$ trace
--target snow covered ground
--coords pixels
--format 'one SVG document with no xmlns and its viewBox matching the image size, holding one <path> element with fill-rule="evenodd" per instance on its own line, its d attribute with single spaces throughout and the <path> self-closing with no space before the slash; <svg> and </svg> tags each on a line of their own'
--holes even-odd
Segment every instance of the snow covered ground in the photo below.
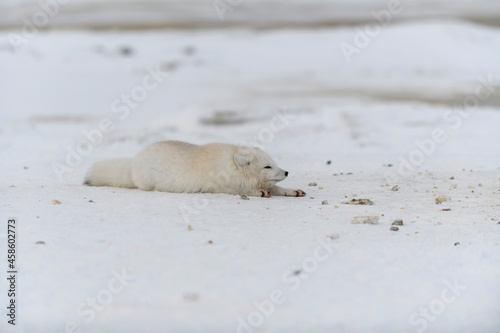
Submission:
<svg viewBox="0 0 500 333">
<path fill-rule="evenodd" d="M 13 49 L 8 38 L 19 31 L 1 31 L 0 58 L 0 190 L 1 220 L 17 217 L 19 238 L 18 325 L 14 329 L 2 318 L 0 332 L 459 332 L 498 332 L 500 328 L 500 168 L 500 80 L 500 30 L 458 21 L 426 21 L 387 26 L 363 45 L 358 30 L 351 27 L 311 30 L 111 31 L 107 32 L 69 31 L 41 32 Z M 291 175 L 281 185 L 303 189 L 309 194 L 304 198 L 242 198 L 229 195 L 177 194 L 82 186 L 83 177 L 92 163 L 107 158 L 132 156 L 147 144 L 169 138 L 197 143 L 224 142 L 262 146 Z M 355 216 L 378 216 L 378 224 L 351 224 Z M 7 305 L 7 282 L 2 277 L 0 302 Z M 350 205 L 341 202 L 367 198 L 374 205 Z M 1 228 L 0 248 L 5 249 L 6 227 Z M 390 230 L 395 219 L 404 220 L 398 231 Z M 451 200 L 437 205 L 436 198 L 445 195 Z M 6 272 L 6 259 L 2 253 L 0 267 Z M 347 43 L 358 51 L 346 54 Z"/>
</svg>

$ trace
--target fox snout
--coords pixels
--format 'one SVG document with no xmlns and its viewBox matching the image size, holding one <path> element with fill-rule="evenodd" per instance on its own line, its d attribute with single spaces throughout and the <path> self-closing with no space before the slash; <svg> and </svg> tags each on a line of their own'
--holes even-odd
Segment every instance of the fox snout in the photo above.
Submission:
<svg viewBox="0 0 500 333">
<path fill-rule="evenodd" d="M 283 170 L 278 168 L 278 171 L 275 177 L 275 181 L 276 180 L 280 181 L 285 179 L 288 175 L 288 171 Z"/>
</svg>

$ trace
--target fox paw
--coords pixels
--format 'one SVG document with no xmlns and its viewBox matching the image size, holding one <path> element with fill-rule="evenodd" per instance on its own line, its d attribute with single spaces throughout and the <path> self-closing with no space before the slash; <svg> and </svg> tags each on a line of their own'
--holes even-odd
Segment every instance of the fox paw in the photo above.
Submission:
<svg viewBox="0 0 500 333">
<path fill-rule="evenodd" d="M 268 190 L 264 189 L 260 189 L 261 197 L 265 197 L 269 198 L 271 197 L 271 193 Z"/>
<path fill-rule="evenodd" d="M 303 197 L 307 194 L 305 192 L 299 189 L 295 190 L 292 190 L 291 193 L 286 193 L 285 196 L 298 197 Z"/>
</svg>

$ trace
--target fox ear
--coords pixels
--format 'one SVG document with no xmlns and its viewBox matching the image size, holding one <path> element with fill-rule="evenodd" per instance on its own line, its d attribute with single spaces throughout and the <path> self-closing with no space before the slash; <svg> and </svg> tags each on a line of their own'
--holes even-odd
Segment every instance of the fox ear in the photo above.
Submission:
<svg viewBox="0 0 500 333">
<path fill-rule="evenodd" d="M 238 152 L 234 155 L 234 160 L 237 166 L 244 166 L 249 165 L 252 159 L 252 156 L 250 152 L 242 151 Z"/>
</svg>

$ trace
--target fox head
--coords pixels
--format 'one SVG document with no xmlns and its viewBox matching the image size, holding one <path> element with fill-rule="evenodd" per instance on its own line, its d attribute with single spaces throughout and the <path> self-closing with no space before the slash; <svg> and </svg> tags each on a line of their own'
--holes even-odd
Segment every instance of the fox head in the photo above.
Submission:
<svg viewBox="0 0 500 333">
<path fill-rule="evenodd" d="M 257 181 L 256 188 L 269 188 L 278 182 L 283 180 L 288 176 L 288 172 L 278 167 L 271 157 L 259 148 L 241 147 L 234 156 L 234 161 L 236 165 L 247 178 L 253 178 Z"/>
</svg>

